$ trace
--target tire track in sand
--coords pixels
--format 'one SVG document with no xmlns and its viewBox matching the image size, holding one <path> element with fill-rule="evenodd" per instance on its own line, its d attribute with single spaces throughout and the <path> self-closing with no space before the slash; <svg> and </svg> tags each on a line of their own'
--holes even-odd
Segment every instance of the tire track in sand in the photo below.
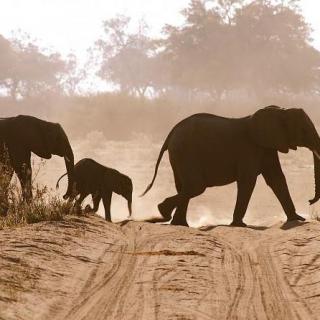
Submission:
<svg viewBox="0 0 320 320">
<path fill-rule="evenodd" d="M 306 300 L 294 287 L 295 282 L 289 280 L 277 251 L 280 243 L 287 248 L 291 239 L 298 237 L 293 233 L 287 233 L 275 227 L 264 231 L 250 229 L 221 227 L 205 232 L 190 228 L 157 225 L 133 222 L 121 227 L 109 224 L 99 236 L 106 239 L 104 246 L 99 248 L 100 255 L 95 264 L 86 264 L 78 276 L 84 279 L 78 295 L 74 294 L 72 300 L 57 304 L 62 310 L 49 319 L 87 320 L 114 319 L 129 320 L 144 319 L 148 320 L 239 319 L 316 319 Z M 302 279 L 303 273 L 295 273 L 292 277 Z M 290 247 L 286 253 L 290 256 Z"/>
<path fill-rule="evenodd" d="M 105 270 L 105 265 L 101 265 L 99 273 L 105 274 L 102 278 L 95 279 L 94 275 L 92 275 L 93 280 L 97 284 L 93 286 L 87 291 L 82 289 L 82 292 L 74 303 L 72 309 L 66 314 L 65 318 L 70 320 L 93 319 L 112 319 L 112 314 L 118 302 L 121 291 L 125 289 L 130 281 L 130 270 L 134 270 L 135 256 L 132 254 L 135 250 L 135 236 L 134 228 L 129 228 L 123 227 L 128 230 L 128 233 L 123 233 L 122 245 L 120 244 L 114 252 L 111 258 L 112 266 L 110 270 Z M 106 253 L 110 253 L 110 248 L 106 248 Z M 92 272 L 97 273 L 97 269 Z"/>
<path fill-rule="evenodd" d="M 271 237 L 263 234 L 263 231 L 243 230 L 232 230 L 229 232 L 235 232 L 244 233 L 239 235 L 238 241 L 230 243 L 224 235 L 223 245 L 225 249 L 224 263 L 231 302 L 229 305 L 229 310 L 225 318 L 232 319 L 314 319 L 311 312 L 299 299 L 285 279 L 278 262 L 274 258 L 270 252 L 276 245 L 275 236 Z"/>
</svg>

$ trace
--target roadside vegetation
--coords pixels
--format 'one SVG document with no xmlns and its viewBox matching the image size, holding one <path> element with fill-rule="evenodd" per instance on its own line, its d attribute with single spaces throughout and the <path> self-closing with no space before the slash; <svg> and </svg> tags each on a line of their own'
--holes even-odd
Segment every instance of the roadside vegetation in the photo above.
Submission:
<svg viewBox="0 0 320 320">
<path fill-rule="evenodd" d="M 30 205 L 23 201 L 21 192 L 21 188 L 18 179 L 14 176 L 8 190 L 9 209 L 6 215 L 0 215 L 0 229 L 8 228 L 45 221 L 60 221 L 71 211 L 71 204 L 63 200 L 46 186 L 42 186 L 36 183 L 33 184 L 33 192 L 34 198 Z M 38 171 L 34 169 L 35 178 L 41 169 L 39 165 Z M 0 181 L 4 181 L 1 176 Z"/>
</svg>

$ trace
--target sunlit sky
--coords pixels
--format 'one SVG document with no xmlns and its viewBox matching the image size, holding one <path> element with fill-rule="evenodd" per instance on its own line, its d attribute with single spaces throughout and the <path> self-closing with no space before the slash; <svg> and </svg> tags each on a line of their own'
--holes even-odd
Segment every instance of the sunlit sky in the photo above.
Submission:
<svg viewBox="0 0 320 320">
<path fill-rule="evenodd" d="M 123 14 L 133 18 L 133 24 L 143 17 L 149 25 L 151 34 L 155 35 L 160 33 L 163 26 L 166 23 L 178 25 L 183 21 L 180 11 L 187 6 L 190 0 L 1 0 L 0 23 L 0 34 L 9 37 L 12 31 L 19 29 L 30 34 L 34 38 L 36 38 L 41 45 L 59 51 L 63 54 L 74 53 L 81 58 L 85 57 L 87 48 L 91 46 L 96 39 L 102 34 L 102 21 L 113 17 L 117 14 Z M 320 50 L 320 1 L 314 0 L 301 0 L 302 11 L 308 23 L 310 23 L 314 31 L 312 35 L 314 39 L 313 45 Z"/>
</svg>

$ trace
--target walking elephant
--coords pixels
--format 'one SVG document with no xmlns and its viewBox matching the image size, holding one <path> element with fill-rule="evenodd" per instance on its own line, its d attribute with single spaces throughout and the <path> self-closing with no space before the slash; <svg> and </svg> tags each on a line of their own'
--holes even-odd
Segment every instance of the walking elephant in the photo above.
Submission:
<svg viewBox="0 0 320 320">
<path fill-rule="evenodd" d="M 166 221 L 170 220 L 174 209 L 176 208 L 171 224 L 188 226 L 186 218 L 187 207 L 190 199 L 203 193 L 207 187 L 226 185 L 233 182 L 237 183 L 237 198 L 231 225 L 236 226 L 246 226 L 243 220 L 251 196 L 256 183 L 257 176 L 261 174 L 280 202 L 288 220 L 306 220 L 296 213 L 278 157 L 278 151 L 286 153 L 291 149 L 295 150 L 299 147 L 305 147 L 313 152 L 315 184 L 315 197 L 310 201 L 310 205 L 320 199 L 320 138 L 311 120 L 303 110 L 294 108 L 286 109 L 275 106 L 269 106 L 259 110 L 252 115 L 242 118 L 225 118 L 210 114 L 195 114 L 183 120 L 172 129 L 162 147 L 156 165 L 152 181 L 143 194 L 147 193 L 151 188 L 155 180 L 160 162 L 164 152 L 168 150 L 170 162 L 173 170 L 177 194 L 166 199 L 157 206 L 163 218 L 148 220 L 152 222 Z"/>
<path fill-rule="evenodd" d="M 20 115 L 13 117 L 0 119 L 0 165 L 1 175 L 0 198 L 1 214 L 7 214 L 8 206 L 7 192 L 13 173 L 16 172 L 22 188 L 22 194 L 25 201 L 30 202 L 32 198 L 32 184 L 31 152 L 45 159 L 49 159 L 54 155 L 64 157 L 69 180 L 67 191 L 63 198 L 67 198 L 71 192 L 71 188 L 73 181 L 74 155 L 66 134 L 60 124 L 45 121 L 31 116 Z"/>
<path fill-rule="evenodd" d="M 86 197 L 91 194 L 94 206 L 92 211 L 97 212 L 99 207 L 100 200 L 103 200 L 105 211 L 105 218 L 107 221 L 111 221 L 111 207 L 112 191 L 122 196 L 127 200 L 128 204 L 129 215 L 131 215 L 132 197 L 133 186 L 131 179 L 127 176 L 114 169 L 106 167 L 93 160 L 88 158 L 84 158 L 77 163 L 74 168 L 74 182 L 73 191 L 68 198 L 72 201 L 80 194 L 80 196 L 76 201 L 74 207 L 79 211 L 81 208 L 81 204 Z M 67 174 L 64 174 L 58 179 L 56 187 L 59 188 L 59 181 Z"/>
</svg>

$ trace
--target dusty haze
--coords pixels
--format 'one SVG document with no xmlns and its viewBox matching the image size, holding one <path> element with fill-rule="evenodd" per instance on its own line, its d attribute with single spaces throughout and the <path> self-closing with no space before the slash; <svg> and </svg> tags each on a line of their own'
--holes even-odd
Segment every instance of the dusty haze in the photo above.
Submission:
<svg viewBox="0 0 320 320">
<path fill-rule="evenodd" d="M 166 152 L 161 163 L 156 181 L 150 192 L 144 197 L 139 197 L 152 178 L 156 161 L 163 142 L 172 126 L 181 119 L 193 112 L 185 110 L 168 117 L 160 112 L 145 119 L 124 116 L 119 119 L 108 111 L 99 112 L 98 121 L 108 123 L 116 129 L 110 131 L 108 124 L 101 130 L 91 128 L 84 130 L 85 125 L 78 121 L 71 115 L 60 115 L 53 112 L 50 116 L 34 111 L 35 115 L 55 121 L 60 121 L 64 126 L 67 133 L 71 133 L 70 138 L 76 161 L 86 157 L 92 158 L 107 166 L 115 168 L 131 177 L 134 185 L 133 206 L 133 218 L 139 220 L 158 215 L 157 205 L 166 197 L 176 193 L 172 171 Z M 300 148 L 296 151 L 291 151 L 287 154 L 280 154 L 281 162 L 293 200 L 299 213 L 306 217 L 320 210 L 317 204 L 309 206 L 308 200 L 312 198 L 314 194 L 313 159 L 312 154 L 308 149 Z M 208 188 L 205 193 L 191 200 L 188 210 L 188 220 L 191 226 L 196 227 L 205 225 L 230 224 L 236 199 L 236 183 L 227 186 Z M 255 225 L 271 225 L 280 221 L 285 221 L 285 215 L 277 199 L 262 177 L 259 176 L 245 219 L 247 223 Z M 51 159 L 40 161 L 38 157 L 33 156 L 34 167 L 40 170 L 35 182 L 48 185 L 54 195 L 57 192 L 61 195 L 66 191 L 66 178 L 60 182 L 60 189 L 56 191 L 55 186 L 58 177 L 65 172 L 65 166 L 62 158 L 55 156 Z M 112 220 L 117 221 L 125 219 L 127 215 L 127 201 L 114 193 L 112 204 Z M 139 125 L 145 121 L 151 122 L 143 129 L 147 131 L 157 127 L 153 134 L 141 132 L 141 126 L 137 125 L 136 130 L 125 134 L 121 128 L 136 127 L 135 120 Z M 248 111 L 216 112 L 222 114 L 235 117 L 251 113 L 248 107 Z M 104 216 L 104 209 L 101 202 L 99 210 L 99 215 Z M 83 114 L 83 122 L 90 118 L 90 113 Z M 88 197 L 84 203 L 91 203 L 91 197 Z M 203 112 L 211 110 L 203 107 Z"/>
</svg>

